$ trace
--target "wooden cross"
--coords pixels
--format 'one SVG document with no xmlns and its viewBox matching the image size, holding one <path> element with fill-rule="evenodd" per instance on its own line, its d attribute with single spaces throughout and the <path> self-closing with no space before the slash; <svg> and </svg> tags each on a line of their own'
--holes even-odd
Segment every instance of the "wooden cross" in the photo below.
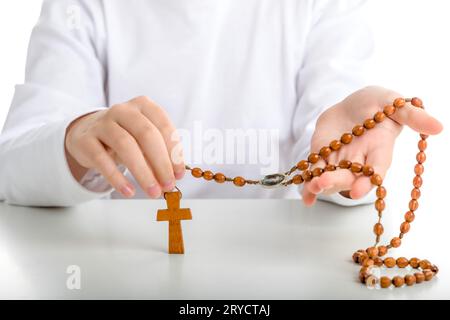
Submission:
<svg viewBox="0 0 450 320">
<path fill-rule="evenodd" d="M 167 203 L 168 209 L 162 209 L 158 210 L 157 215 L 157 221 L 169 221 L 169 254 L 184 254 L 184 247 L 181 223 L 181 220 L 191 220 L 192 218 L 191 212 L 189 208 L 184 208 L 180 209 L 181 192 L 177 191 L 178 192 L 167 192 L 164 196 Z"/>
</svg>

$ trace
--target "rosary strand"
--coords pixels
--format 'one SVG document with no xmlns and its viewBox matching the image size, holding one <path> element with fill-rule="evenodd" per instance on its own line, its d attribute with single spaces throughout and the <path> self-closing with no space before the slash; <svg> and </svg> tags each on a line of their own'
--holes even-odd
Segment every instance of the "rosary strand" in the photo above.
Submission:
<svg viewBox="0 0 450 320">
<path fill-rule="evenodd" d="M 431 280 L 439 271 L 437 266 L 432 264 L 428 260 L 415 258 L 408 259 L 404 257 L 396 259 L 389 257 L 383 258 L 390 249 L 400 247 L 403 237 L 410 231 L 410 227 L 415 218 L 415 214 L 419 206 L 418 200 L 421 195 L 420 189 L 423 183 L 422 176 L 426 159 L 427 135 L 421 133 L 418 145 L 419 151 L 416 156 L 417 163 L 414 168 L 415 176 L 413 180 L 413 186 L 409 208 L 404 217 L 405 221 L 400 226 L 400 232 L 398 236 L 392 238 L 387 245 L 379 245 L 384 228 L 381 222 L 383 212 L 385 208 L 385 199 L 387 192 L 383 185 L 383 178 L 375 172 L 372 166 L 346 160 L 342 160 L 336 165 L 327 163 L 328 157 L 334 152 L 339 150 L 345 145 L 351 144 L 354 139 L 361 136 L 367 131 L 372 129 L 409 103 L 415 107 L 423 109 L 423 102 L 418 98 L 407 99 L 397 98 L 392 105 L 385 106 L 383 110 L 376 113 L 372 118 L 365 120 L 362 125 L 357 125 L 353 128 L 351 133 L 344 133 L 339 140 L 334 140 L 327 146 L 322 147 L 318 153 L 310 153 L 306 160 L 301 160 L 287 172 L 268 175 L 260 180 L 250 180 L 239 176 L 232 178 L 226 176 L 222 173 L 214 173 L 208 170 L 204 171 L 200 168 L 185 167 L 196 178 L 202 178 L 208 181 L 213 180 L 218 183 L 232 182 L 236 187 L 242 187 L 246 185 L 259 185 L 270 188 L 282 186 L 297 185 L 310 181 L 315 177 L 321 176 L 324 172 L 328 172 L 345 169 L 356 175 L 362 175 L 370 178 L 371 185 L 375 185 L 377 198 L 375 202 L 375 208 L 378 214 L 378 218 L 373 230 L 375 237 L 375 244 L 365 250 L 357 250 L 352 257 L 353 261 L 361 266 L 359 277 L 360 281 L 368 286 L 374 286 L 379 284 L 381 288 L 409 286 Z M 374 266 L 390 268 L 396 267 L 403 268 L 410 266 L 418 272 L 412 273 L 405 276 L 396 276 L 392 278 L 385 276 L 378 278 L 373 274 Z M 323 168 L 317 167 L 312 170 L 311 166 L 318 163 L 321 158 L 328 164 Z M 297 171 L 301 173 L 289 177 Z"/>
</svg>

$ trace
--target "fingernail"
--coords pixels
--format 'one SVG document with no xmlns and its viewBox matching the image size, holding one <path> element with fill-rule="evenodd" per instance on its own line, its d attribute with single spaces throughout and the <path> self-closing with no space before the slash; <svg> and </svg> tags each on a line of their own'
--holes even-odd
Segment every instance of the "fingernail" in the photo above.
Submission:
<svg viewBox="0 0 450 320">
<path fill-rule="evenodd" d="M 156 184 L 148 188 L 147 191 L 148 195 L 152 198 L 159 198 L 161 195 L 161 191 L 160 187 Z"/>
<path fill-rule="evenodd" d="M 133 197 L 135 192 L 134 189 L 134 187 L 130 184 L 125 184 L 120 190 L 121 193 L 126 197 Z"/>
<path fill-rule="evenodd" d="M 180 180 L 184 177 L 185 173 L 185 170 L 180 170 L 182 171 L 177 171 L 175 172 L 175 176 L 176 180 Z"/>
<path fill-rule="evenodd" d="M 162 189 L 167 192 L 170 191 L 172 191 L 175 187 L 175 182 L 172 180 L 167 182 L 162 185 Z"/>
</svg>

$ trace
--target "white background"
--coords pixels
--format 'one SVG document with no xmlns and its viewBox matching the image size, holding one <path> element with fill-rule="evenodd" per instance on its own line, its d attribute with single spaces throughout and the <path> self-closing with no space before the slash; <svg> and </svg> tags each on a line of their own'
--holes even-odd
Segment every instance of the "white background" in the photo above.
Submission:
<svg viewBox="0 0 450 320">
<path fill-rule="evenodd" d="M 450 61 L 450 18 L 450 1 L 440 0 L 369 0 L 369 18 L 376 40 L 376 48 L 372 72 L 373 83 L 394 89 L 406 96 L 419 96 L 423 98 L 429 111 L 443 122 L 447 128 L 450 123 L 450 101 L 446 100 L 449 89 Z M 30 32 L 39 15 L 41 1 L 35 0 L 0 1 L 0 37 L 1 41 L 0 62 L 0 129 L 7 113 L 14 90 L 14 85 L 23 81 L 26 53 Z M 415 151 L 415 137 L 408 129 L 398 141 L 393 167 L 388 178 L 396 181 L 395 186 L 405 184 L 405 188 L 410 182 L 411 172 Z M 442 192 L 441 196 L 445 198 L 443 176 L 448 174 L 443 170 L 446 166 L 448 136 L 446 130 L 442 135 L 430 141 L 429 166 L 433 167 L 425 178 L 430 181 L 424 191 L 431 190 L 426 188 L 433 186 L 433 192 Z M 411 164 L 409 172 L 404 169 L 404 164 Z"/>
</svg>

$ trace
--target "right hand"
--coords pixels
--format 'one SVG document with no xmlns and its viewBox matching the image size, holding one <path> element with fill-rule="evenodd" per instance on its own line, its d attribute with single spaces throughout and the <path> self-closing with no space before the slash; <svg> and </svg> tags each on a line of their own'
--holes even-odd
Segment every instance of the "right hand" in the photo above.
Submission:
<svg viewBox="0 0 450 320">
<path fill-rule="evenodd" d="M 108 109 L 88 114 L 73 121 L 67 129 L 65 140 L 66 154 L 69 166 L 75 178 L 80 181 L 88 169 L 94 169 L 101 173 L 114 188 L 126 197 L 134 197 L 135 189 L 128 179 L 117 169 L 117 164 L 122 164 L 127 167 L 144 191 L 152 198 L 160 197 L 163 192 L 171 191 L 175 186 L 175 179 L 180 179 L 184 176 L 185 168 L 181 152 L 181 145 L 175 132 L 175 128 L 162 108 L 146 97 L 139 97 L 122 104 L 117 104 Z"/>
</svg>

